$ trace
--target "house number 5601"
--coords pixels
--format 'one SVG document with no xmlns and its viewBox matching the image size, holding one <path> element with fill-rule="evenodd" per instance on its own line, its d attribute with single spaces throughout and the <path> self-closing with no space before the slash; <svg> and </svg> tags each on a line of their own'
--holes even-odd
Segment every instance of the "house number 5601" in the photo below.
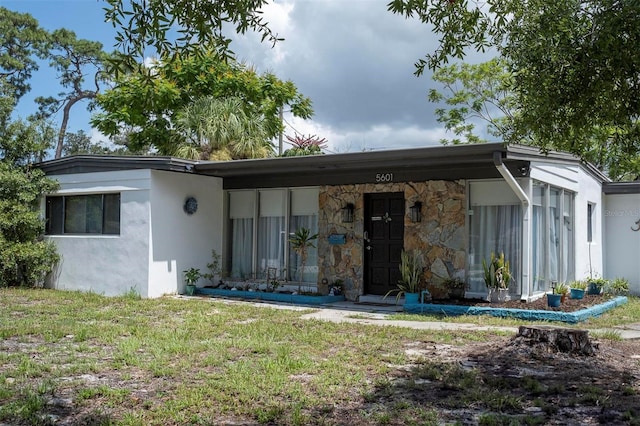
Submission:
<svg viewBox="0 0 640 426">
<path fill-rule="evenodd" d="M 375 181 L 378 183 L 383 182 L 393 182 L 393 173 L 377 173 L 375 177 Z"/>
</svg>

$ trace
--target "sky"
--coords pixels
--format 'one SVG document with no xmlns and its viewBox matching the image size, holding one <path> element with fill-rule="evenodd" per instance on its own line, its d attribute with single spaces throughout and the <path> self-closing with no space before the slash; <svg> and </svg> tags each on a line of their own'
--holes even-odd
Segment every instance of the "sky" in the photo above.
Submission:
<svg viewBox="0 0 640 426">
<path fill-rule="evenodd" d="M 274 32 L 285 39 L 273 48 L 266 42 L 261 44 L 256 34 L 235 36 L 231 47 L 239 60 L 254 65 L 259 72 L 271 71 L 283 80 L 292 80 L 300 92 L 312 100 L 315 114 L 309 121 L 285 115 L 287 127 L 285 134 L 313 134 L 328 140 L 328 152 L 346 152 L 439 145 L 441 138 L 449 136 L 435 118 L 434 111 L 437 106 L 427 101 L 428 89 L 436 86 L 428 72 L 419 77 L 414 76 L 414 63 L 436 47 L 438 38 L 424 24 L 387 12 L 387 0 L 277 0 L 264 9 L 265 18 Z M 113 50 L 115 29 L 104 21 L 104 0 L 0 0 L 0 5 L 14 11 L 31 14 L 47 30 L 66 28 L 74 31 L 78 37 L 102 42 L 107 51 Z M 33 111 L 33 97 L 40 95 L 55 95 L 61 89 L 55 85 L 55 74 L 44 66 L 32 78 L 32 93 L 21 102 L 18 112 L 24 117 Z M 84 104 L 74 106 L 69 131 L 83 130 L 97 140 L 101 137 L 89 127 L 89 115 Z"/>
</svg>

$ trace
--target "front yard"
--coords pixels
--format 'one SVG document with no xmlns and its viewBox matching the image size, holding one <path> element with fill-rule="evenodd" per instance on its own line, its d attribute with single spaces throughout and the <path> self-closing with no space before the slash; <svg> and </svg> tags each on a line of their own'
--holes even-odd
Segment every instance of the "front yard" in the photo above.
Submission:
<svg viewBox="0 0 640 426">
<path fill-rule="evenodd" d="M 585 359 L 542 353 L 510 343 L 511 336 L 483 331 L 425 331 L 401 328 L 329 323 L 299 318 L 305 311 L 290 311 L 203 299 L 175 299 L 140 300 L 135 297 L 106 298 L 92 294 L 43 290 L 0 289 L 0 424 L 129 425 L 217 425 L 221 424 L 334 425 L 421 424 L 583 424 L 587 422 L 634 423 L 640 418 L 639 343 L 601 340 L 599 355 Z M 632 298 L 627 307 L 619 307 L 588 326 L 637 321 L 638 301 Z"/>
</svg>

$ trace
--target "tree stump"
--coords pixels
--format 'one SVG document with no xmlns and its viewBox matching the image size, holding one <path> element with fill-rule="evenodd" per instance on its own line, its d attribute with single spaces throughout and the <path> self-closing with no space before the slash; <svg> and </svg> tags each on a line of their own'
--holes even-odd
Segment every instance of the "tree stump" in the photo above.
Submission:
<svg viewBox="0 0 640 426">
<path fill-rule="evenodd" d="M 532 346 L 541 346 L 546 347 L 549 352 L 559 352 L 590 356 L 594 355 L 597 348 L 597 344 L 593 344 L 589 338 L 588 334 L 588 330 L 584 330 L 565 328 L 546 326 L 520 326 L 516 339 L 523 341 Z"/>
</svg>

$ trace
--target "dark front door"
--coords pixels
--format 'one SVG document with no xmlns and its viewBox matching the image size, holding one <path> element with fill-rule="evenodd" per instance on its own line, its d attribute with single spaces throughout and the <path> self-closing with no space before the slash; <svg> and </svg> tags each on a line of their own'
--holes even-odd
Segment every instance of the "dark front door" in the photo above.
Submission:
<svg viewBox="0 0 640 426">
<path fill-rule="evenodd" d="M 364 281 L 366 294 L 383 295 L 390 290 L 395 289 L 400 278 L 399 265 L 404 242 L 404 216 L 405 202 L 403 193 L 381 193 L 377 194 L 365 194 L 365 239 L 364 243 L 365 271 Z"/>
</svg>

